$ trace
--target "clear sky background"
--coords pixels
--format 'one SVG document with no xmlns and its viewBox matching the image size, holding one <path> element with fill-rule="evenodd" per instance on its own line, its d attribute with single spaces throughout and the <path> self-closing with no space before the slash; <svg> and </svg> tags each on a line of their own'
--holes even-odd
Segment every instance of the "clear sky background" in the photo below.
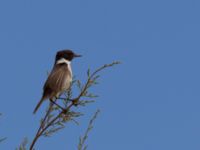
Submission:
<svg viewBox="0 0 200 150">
<path fill-rule="evenodd" d="M 26 136 L 31 141 L 38 127 L 39 120 L 43 114 L 47 103 L 45 103 L 36 115 L 32 114 L 34 108 L 41 96 L 43 84 L 47 76 L 46 72 L 51 70 L 56 51 L 62 49 L 69 48 L 85 56 L 73 61 L 73 73 L 82 80 L 86 79 L 86 68 L 96 69 L 95 68 L 118 59 L 124 63 L 101 73 L 100 85 L 93 88 L 94 92 L 100 95 L 96 103 L 80 110 L 86 114 L 79 119 L 80 127 L 70 122 L 66 129 L 49 138 L 41 138 L 36 146 L 37 150 L 53 149 L 65 150 L 76 150 L 79 135 L 83 135 L 90 117 L 98 108 L 102 110 L 88 139 L 89 150 L 200 150 L 200 61 L 200 0 L 168 0 L 164 1 L 158 0 L 95 0 L 0 0 L 0 66 L 1 70 L 0 81 L 1 101 L 0 112 L 4 114 L 0 119 L 0 137 L 7 137 L 7 140 L 0 144 L 0 150 L 11 150 L 18 146 Z"/>
</svg>

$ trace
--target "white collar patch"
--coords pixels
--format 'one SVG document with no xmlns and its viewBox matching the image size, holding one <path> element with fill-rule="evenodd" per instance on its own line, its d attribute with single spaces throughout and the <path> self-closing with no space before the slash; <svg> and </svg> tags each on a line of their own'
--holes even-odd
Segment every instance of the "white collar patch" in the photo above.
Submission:
<svg viewBox="0 0 200 150">
<path fill-rule="evenodd" d="M 56 64 L 60 64 L 65 63 L 69 65 L 72 63 L 64 58 L 60 58 L 62 59 L 57 60 Z"/>
<path fill-rule="evenodd" d="M 60 64 L 64 63 L 68 65 L 68 68 L 72 78 L 72 75 L 73 77 L 71 66 L 71 62 L 63 58 L 59 59 L 56 63 L 56 64 Z"/>
</svg>

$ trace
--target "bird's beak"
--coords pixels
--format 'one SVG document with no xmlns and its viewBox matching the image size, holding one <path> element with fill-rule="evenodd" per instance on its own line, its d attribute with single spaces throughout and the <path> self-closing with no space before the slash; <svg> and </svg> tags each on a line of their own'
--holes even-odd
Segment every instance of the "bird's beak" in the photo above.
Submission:
<svg viewBox="0 0 200 150">
<path fill-rule="evenodd" d="M 82 57 L 82 55 L 76 54 L 74 54 L 74 57 Z"/>
</svg>

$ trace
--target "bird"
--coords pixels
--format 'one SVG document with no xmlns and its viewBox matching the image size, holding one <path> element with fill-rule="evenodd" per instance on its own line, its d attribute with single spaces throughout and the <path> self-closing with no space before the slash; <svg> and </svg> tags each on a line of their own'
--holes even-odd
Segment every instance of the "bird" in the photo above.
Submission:
<svg viewBox="0 0 200 150">
<path fill-rule="evenodd" d="M 71 62 L 74 58 L 83 56 L 78 54 L 77 54 L 72 51 L 72 50 L 67 49 L 65 50 L 61 50 L 56 53 L 55 62 L 51 72 L 50 73 L 43 87 L 43 92 L 42 96 L 40 100 L 36 106 L 33 112 L 35 114 L 43 102 L 44 100 L 49 99 L 52 101 L 53 99 L 57 98 L 65 91 L 69 89 L 72 81 L 72 75 Z"/>
</svg>

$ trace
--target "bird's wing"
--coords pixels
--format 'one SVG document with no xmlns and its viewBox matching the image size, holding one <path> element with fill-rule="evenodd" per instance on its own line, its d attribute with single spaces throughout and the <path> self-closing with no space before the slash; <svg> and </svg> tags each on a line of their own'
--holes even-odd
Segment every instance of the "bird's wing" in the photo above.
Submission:
<svg viewBox="0 0 200 150">
<path fill-rule="evenodd" d="M 62 91 L 67 78 L 70 76 L 69 71 L 67 65 L 56 65 L 53 69 L 46 81 L 46 82 L 43 89 L 44 91 L 44 92 L 43 96 L 46 97 L 47 95 L 51 96 L 53 91 L 54 94 L 58 94 L 57 93 Z"/>
<path fill-rule="evenodd" d="M 50 99 L 56 96 L 57 96 L 58 93 L 62 92 L 62 91 L 70 86 L 71 78 L 71 73 L 69 71 L 68 66 L 64 64 L 65 65 L 58 65 L 54 66 L 54 67 L 47 79 L 44 85 L 43 90 L 43 95 L 41 99 L 37 105 L 34 110 L 34 113 L 36 113 L 36 112 L 42 103 L 45 99 Z"/>
</svg>

